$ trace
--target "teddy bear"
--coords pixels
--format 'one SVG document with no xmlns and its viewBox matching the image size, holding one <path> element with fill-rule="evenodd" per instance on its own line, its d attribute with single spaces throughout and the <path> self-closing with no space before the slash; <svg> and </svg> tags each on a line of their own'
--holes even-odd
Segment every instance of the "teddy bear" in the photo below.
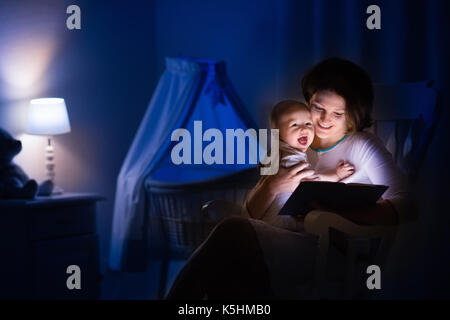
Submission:
<svg viewBox="0 0 450 320">
<path fill-rule="evenodd" d="M 36 195 L 41 196 L 47 196 L 51 195 L 53 188 L 53 182 L 50 180 L 46 180 L 39 185 L 34 179 L 30 179 L 20 167 L 12 162 L 12 160 L 22 149 L 22 145 L 20 140 L 15 140 L 8 132 L 1 128 L 0 129 L 0 199 L 34 199 Z"/>
</svg>

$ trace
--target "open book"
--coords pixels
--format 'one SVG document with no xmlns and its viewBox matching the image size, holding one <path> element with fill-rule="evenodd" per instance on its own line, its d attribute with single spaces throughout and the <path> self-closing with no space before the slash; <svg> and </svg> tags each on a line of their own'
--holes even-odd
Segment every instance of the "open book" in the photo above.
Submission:
<svg viewBox="0 0 450 320">
<path fill-rule="evenodd" d="M 349 209 L 368 206 L 376 203 L 388 187 L 383 185 L 364 184 L 335 182 L 311 181 L 303 181 L 296 189 L 284 205 L 278 214 L 281 215 L 305 215 L 314 208 L 309 205 L 313 201 L 317 202 L 326 207 L 335 210 Z"/>
</svg>

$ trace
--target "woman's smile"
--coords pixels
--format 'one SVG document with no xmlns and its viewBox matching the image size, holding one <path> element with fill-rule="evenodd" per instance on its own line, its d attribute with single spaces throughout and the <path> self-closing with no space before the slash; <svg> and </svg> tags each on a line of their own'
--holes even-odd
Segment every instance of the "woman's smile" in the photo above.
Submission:
<svg viewBox="0 0 450 320">
<path fill-rule="evenodd" d="M 319 122 L 317 122 L 318 127 L 321 129 L 327 130 L 332 128 L 332 125 L 326 125 Z"/>
</svg>

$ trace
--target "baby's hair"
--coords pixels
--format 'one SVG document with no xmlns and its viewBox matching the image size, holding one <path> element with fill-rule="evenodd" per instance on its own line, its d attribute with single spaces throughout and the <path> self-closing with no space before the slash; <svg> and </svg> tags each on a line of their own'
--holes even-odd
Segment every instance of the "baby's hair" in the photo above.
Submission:
<svg viewBox="0 0 450 320">
<path fill-rule="evenodd" d="M 309 110 L 307 106 L 303 103 L 299 101 L 293 100 L 283 100 L 275 105 L 271 111 L 270 116 L 270 124 L 273 129 L 279 129 L 279 125 L 278 122 L 280 115 L 281 115 L 288 110 L 295 106 Z"/>
</svg>

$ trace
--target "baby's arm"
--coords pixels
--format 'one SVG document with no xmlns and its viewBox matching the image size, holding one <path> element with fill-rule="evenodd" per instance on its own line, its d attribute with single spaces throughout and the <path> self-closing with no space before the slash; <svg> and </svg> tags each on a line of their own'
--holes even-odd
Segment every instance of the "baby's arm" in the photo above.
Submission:
<svg viewBox="0 0 450 320">
<path fill-rule="evenodd" d="M 331 173 L 323 174 L 317 174 L 317 176 L 319 176 L 320 181 L 326 181 L 337 182 L 350 176 L 354 173 L 354 166 L 347 162 L 341 161 L 340 161 L 337 166 L 335 172 Z"/>
</svg>

